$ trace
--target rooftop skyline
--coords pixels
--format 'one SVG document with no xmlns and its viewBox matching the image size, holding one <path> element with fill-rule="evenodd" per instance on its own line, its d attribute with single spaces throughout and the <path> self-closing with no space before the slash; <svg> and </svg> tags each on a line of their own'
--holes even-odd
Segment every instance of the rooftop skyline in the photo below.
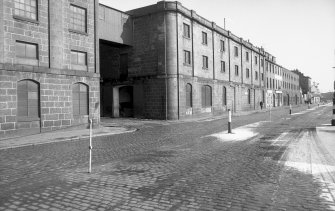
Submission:
<svg viewBox="0 0 335 211">
<path fill-rule="evenodd" d="M 234 34 L 246 40 L 250 40 L 252 44 L 258 47 L 263 47 L 266 51 L 275 56 L 279 65 L 291 70 L 298 69 L 306 75 L 311 77 L 312 81 L 316 81 L 319 85 L 321 92 L 333 91 L 333 84 L 335 73 L 335 40 L 335 1 L 331 0 L 251 0 L 214 0 L 210 1 L 190 0 L 179 0 L 182 5 L 197 12 L 201 16 L 215 23 L 223 28 L 225 19 L 226 30 L 230 31 Z M 119 10 L 125 11 L 157 3 L 157 0 L 145 0 L 139 1 L 123 0 L 122 2 L 115 0 L 100 0 L 101 3 Z"/>
</svg>

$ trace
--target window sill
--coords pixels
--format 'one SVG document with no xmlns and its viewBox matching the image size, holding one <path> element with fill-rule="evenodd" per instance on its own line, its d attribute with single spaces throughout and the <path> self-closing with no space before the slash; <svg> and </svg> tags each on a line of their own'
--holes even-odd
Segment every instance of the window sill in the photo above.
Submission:
<svg viewBox="0 0 335 211">
<path fill-rule="evenodd" d="M 13 15 L 13 18 L 20 21 L 28 22 L 36 24 L 39 24 L 39 21 L 37 20 L 27 18 L 15 15 Z"/>
<path fill-rule="evenodd" d="M 183 63 L 183 65 L 188 67 L 192 67 L 192 65 L 191 64 Z"/>
<path fill-rule="evenodd" d="M 78 34 L 88 36 L 88 33 L 86 32 L 76 30 L 70 29 L 69 28 L 69 32 Z"/>
<path fill-rule="evenodd" d="M 34 66 L 38 66 L 39 60 L 35 59 L 31 59 L 27 58 L 16 57 L 16 63 L 18 64 L 29 65 Z"/>
<path fill-rule="evenodd" d="M 18 122 L 29 122 L 34 121 L 38 121 L 41 119 L 38 117 L 32 117 L 18 116 L 17 119 Z"/>
<path fill-rule="evenodd" d="M 201 68 L 204 70 L 208 70 L 208 68 L 204 67 Z"/>
<path fill-rule="evenodd" d="M 201 44 L 207 46 L 208 44 L 207 43 L 203 43 Z"/>
<path fill-rule="evenodd" d="M 186 36 L 183 36 L 183 38 L 190 40 L 191 40 L 191 38 Z"/>
<path fill-rule="evenodd" d="M 81 71 L 88 71 L 88 69 L 87 65 L 76 65 L 72 64 L 71 67 L 71 69 Z"/>
</svg>

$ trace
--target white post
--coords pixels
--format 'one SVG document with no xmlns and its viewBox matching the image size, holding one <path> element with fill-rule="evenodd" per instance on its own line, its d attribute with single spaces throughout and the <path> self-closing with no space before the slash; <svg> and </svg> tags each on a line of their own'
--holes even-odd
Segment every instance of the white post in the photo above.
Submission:
<svg viewBox="0 0 335 211">
<path fill-rule="evenodd" d="M 89 166 L 88 173 L 91 173 L 91 169 L 92 155 L 92 119 L 90 119 L 90 129 L 89 134 L 90 132 L 89 139 Z"/>
<path fill-rule="evenodd" d="M 290 103 L 290 109 L 289 113 L 291 116 L 292 112 L 292 107 Z"/>
<path fill-rule="evenodd" d="M 232 133 L 231 128 L 231 111 L 232 110 L 228 109 L 228 133 Z"/>
</svg>

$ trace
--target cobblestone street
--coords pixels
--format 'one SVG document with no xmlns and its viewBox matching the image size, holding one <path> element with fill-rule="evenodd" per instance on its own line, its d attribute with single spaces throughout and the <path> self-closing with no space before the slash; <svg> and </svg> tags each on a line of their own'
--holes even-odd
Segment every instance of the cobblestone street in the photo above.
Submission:
<svg viewBox="0 0 335 211">
<path fill-rule="evenodd" d="M 87 173 L 88 167 L 88 140 L 70 141 L 0 150 L 0 210 L 334 210 L 335 161 L 316 136 L 316 127 L 330 122 L 331 107 L 324 106 L 315 109 L 302 111 L 289 117 L 287 110 L 272 111 L 271 123 L 269 120 L 269 113 L 258 113 L 233 118 L 233 130 L 242 134 L 234 134 L 244 139 L 231 139 L 226 134 L 226 119 L 217 119 L 166 124 L 149 124 L 139 125 L 136 132 L 97 138 L 93 140 L 93 165 L 91 174 Z"/>
</svg>

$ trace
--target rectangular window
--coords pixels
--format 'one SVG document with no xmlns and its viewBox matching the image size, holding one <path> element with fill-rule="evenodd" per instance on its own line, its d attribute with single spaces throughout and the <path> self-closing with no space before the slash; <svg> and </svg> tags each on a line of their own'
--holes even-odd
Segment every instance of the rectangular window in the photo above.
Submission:
<svg viewBox="0 0 335 211">
<path fill-rule="evenodd" d="M 238 47 L 236 46 L 234 46 L 234 53 L 235 57 L 238 57 Z"/>
<path fill-rule="evenodd" d="M 247 67 L 246 72 L 246 78 L 249 78 L 250 76 L 250 71 Z"/>
<path fill-rule="evenodd" d="M 264 81 L 264 73 L 262 73 L 262 81 Z"/>
<path fill-rule="evenodd" d="M 255 72 L 255 80 L 258 80 L 258 72 Z"/>
<path fill-rule="evenodd" d="M 20 58 L 31 59 L 38 59 L 38 51 L 37 44 L 29 43 L 18 41 L 16 41 L 15 49 L 16 51 L 16 57 Z"/>
<path fill-rule="evenodd" d="M 261 67 L 264 67 L 264 61 L 265 60 L 261 59 Z"/>
<path fill-rule="evenodd" d="M 249 52 L 246 52 L 246 61 L 249 61 Z"/>
<path fill-rule="evenodd" d="M 87 53 L 78 51 L 73 51 L 72 49 L 71 54 L 71 64 L 78 65 L 86 66 L 87 64 Z"/>
<path fill-rule="evenodd" d="M 14 0 L 14 15 L 17 16 L 18 16 L 33 20 L 37 20 L 37 0 Z"/>
<path fill-rule="evenodd" d="M 202 44 L 207 45 L 207 33 L 206 32 L 202 32 Z"/>
<path fill-rule="evenodd" d="M 225 72 L 225 61 L 221 61 L 221 72 Z"/>
<path fill-rule="evenodd" d="M 220 51 L 223 52 L 225 51 L 225 42 L 222 40 L 220 40 Z"/>
<path fill-rule="evenodd" d="M 189 65 L 191 64 L 191 56 L 190 51 L 184 50 L 184 64 Z"/>
<path fill-rule="evenodd" d="M 203 67 L 204 69 L 208 69 L 208 57 L 207 56 L 203 56 Z"/>
<path fill-rule="evenodd" d="M 258 59 L 256 55 L 255 57 L 255 63 L 257 66 L 258 63 Z"/>
<path fill-rule="evenodd" d="M 190 38 L 190 26 L 188 24 L 184 23 L 183 26 L 183 36 L 187 38 Z"/>
<path fill-rule="evenodd" d="M 69 29 L 70 29 L 81 32 L 87 32 L 87 23 L 86 25 L 87 19 L 87 13 L 86 9 L 74 5 L 70 5 L 70 12 L 71 10 L 69 21 Z"/>
<path fill-rule="evenodd" d="M 238 76 L 239 74 L 239 69 L 238 65 L 235 65 L 235 75 Z"/>
</svg>

